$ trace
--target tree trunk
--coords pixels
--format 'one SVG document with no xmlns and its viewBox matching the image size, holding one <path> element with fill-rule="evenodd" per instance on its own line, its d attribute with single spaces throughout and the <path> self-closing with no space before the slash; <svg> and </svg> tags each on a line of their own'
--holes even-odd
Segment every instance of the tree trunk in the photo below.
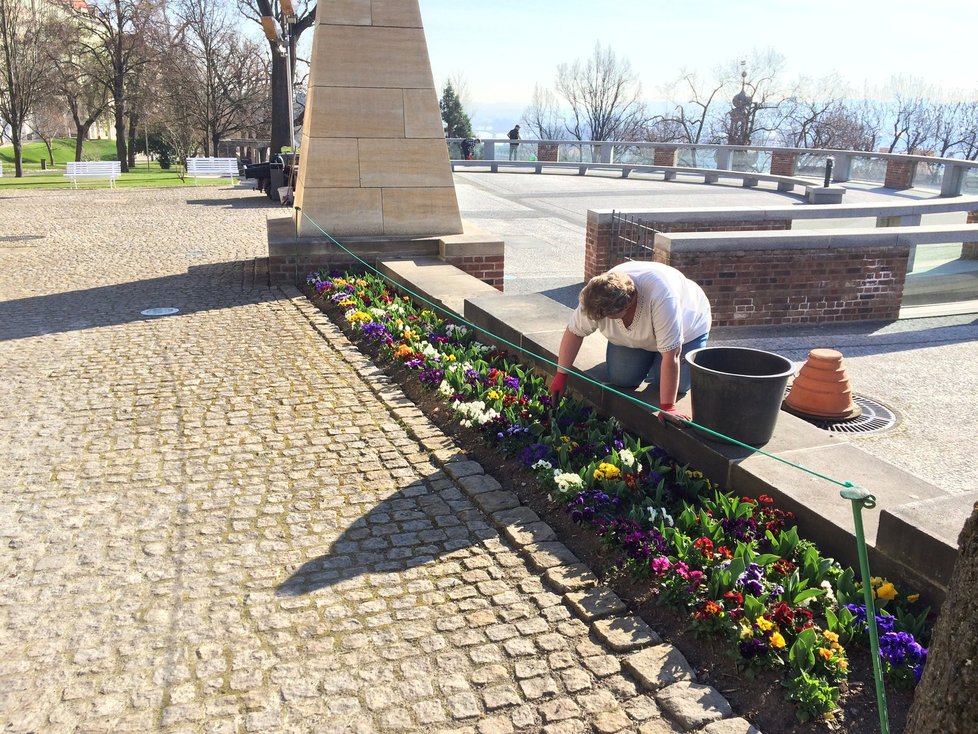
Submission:
<svg viewBox="0 0 978 734">
<path fill-rule="evenodd" d="M 272 55 L 272 68 L 271 77 L 272 99 L 271 139 L 271 156 L 279 153 L 283 147 L 289 146 L 291 142 L 288 97 L 291 92 L 288 88 L 287 59 L 273 50 Z"/>
<path fill-rule="evenodd" d="M 978 617 L 978 503 L 959 536 L 959 557 L 955 565 L 948 591 L 934 630 L 922 679 L 916 690 L 913 704 L 909 713 L 906 731 L 915 734 L 972 734 L 978 730 Z"/>
<path fill-rule="evenodd" d="M 14 152 L 15 166 L 15 177 L 19 178 L 23 177 L 22 145 L 20 134 L 12 124 L 11 137 Z"/>
<path fill-rule="evenodd" d="M 92 124 L 92 121 L 84 123 L 76 123 L 75 150 L 75 161 L 79 163 L 82 159 L 84 141 Z"/>
<path fill-rule="evenodd" d="M 135 138 L 138 120 L 134 114 L 130 119 L 127 133 L 128 137 L 128 141 L 127 162 L 130 169 L 135 168 L 135 161 L 136 143 Z"/>
<path fill-rule="evenodd" d="M 121 74 L 117 74 L 113 84 L 113 99 L 116 142 L 117 157 L 120 162 L 122 172 L 128 172 L 128 160 L 126 147 L 124 93 L 123 78 Z"/>
</svg>

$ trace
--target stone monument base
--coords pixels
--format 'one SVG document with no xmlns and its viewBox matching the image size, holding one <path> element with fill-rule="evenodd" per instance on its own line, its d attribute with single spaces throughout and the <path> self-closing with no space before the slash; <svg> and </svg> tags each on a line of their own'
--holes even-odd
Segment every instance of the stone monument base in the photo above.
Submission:
<svg viewBox="0 0 978 734">
<path fill-rule="evenodd" d="M 503 287 L 504 261 L 504 241 L 463 221 L 463 234 L 435 235 L 427 237 L 380 236 L 349 236 L 336 238 L 342 248 L 324 235 L 297 237 L 294 219 L 289 216 L 268 218 L 267 224 L 269 277 L 272 283 L 302 285 L 308 273 L 322 269 L 342 269 L 362 267 L 357 257 L 375 267 L 378 261 L 402 258 L 434 257 L 454 266 L 501 291 Z"/>
</svg>

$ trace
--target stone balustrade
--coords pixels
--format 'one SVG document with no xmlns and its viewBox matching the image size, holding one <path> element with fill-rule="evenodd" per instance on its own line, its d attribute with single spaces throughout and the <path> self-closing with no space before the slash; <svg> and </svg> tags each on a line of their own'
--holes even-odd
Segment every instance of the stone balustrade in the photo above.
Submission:
<svg viewBox="0 0 978 734">
<path fill-rule="evenodd" d="M 615 162 L 672 166 L 712 167 L 717 170 L 738 170 L 784 176 L 797 176 L 804 160 L 811 179 L 821 182 L 826 158 L 834 157 L 832 182 L 836 183 L 857 180 L 880 183 L 886 187 L 899 190 L 930 185 L 939 190 L 942 197 L 955 197 L 978 189 L 978 162 L 952 158 L 866 151 L 773 147 L 627 141 L 580 141 L 527 139 L 520 142 L 521 158 L 553 162 L 611 163 Z M 482 160 L 508 159 L 509 139 L 483 139 Z M 868 171 L 881 169 L 880 178 L 870 177 Z M 496 145 L 505 145 L 505 154 L 496 155 Z M 921 181 L 921 170 L 928 173 L 929 181 Z M 458 143 L 459 139 L 449 139 L 450 144 Z"/>
</svg>

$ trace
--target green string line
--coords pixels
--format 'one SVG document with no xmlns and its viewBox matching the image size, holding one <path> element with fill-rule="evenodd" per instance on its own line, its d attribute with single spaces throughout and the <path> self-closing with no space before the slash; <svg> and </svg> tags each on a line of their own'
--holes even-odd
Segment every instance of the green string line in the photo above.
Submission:
<svg viewBox="0 0 978 734">
<path fill-rule="evenodd" d="M 535 353 L 470 322 L 463 317 L 413 291 L 409 288 L 394 281 L 341 244 L 297 206 L 295 211 L 307 220 L 334 244 L 367 269 L 413 297 L 478 332 L 482 332 L 492 339 L 507 345 L 540 361 L 558 368 L 558 364 L 547 357 Z M 677 420 L 703 432 L 782 463 L 844 488 L 856 487 L 851 481 L 840 481 L 799 464 L 769 453 L 686 419 L 670 414 L 670 419 Z M 600 388 L 660 414 L 664 411 L 633 396 L 618 390 L 575 370 L 568 372 L 579 378 Z"/>
</svg>

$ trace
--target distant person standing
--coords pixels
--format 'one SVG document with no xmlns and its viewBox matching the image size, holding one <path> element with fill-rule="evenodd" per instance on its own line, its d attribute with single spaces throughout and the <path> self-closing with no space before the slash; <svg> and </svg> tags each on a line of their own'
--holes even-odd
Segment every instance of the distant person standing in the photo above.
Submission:
<svg viewBox="0 0 978 734">
<path fill-rule="evenodd" d="M 517 125 L 507 133 L 507 137 L 512 141 L 520 140 L 520 125 Z M 517 152 L 519 143 L 511 142 L 510 145 L 509 160 L 513 161 L 517 160 Z"/>
</svg>

